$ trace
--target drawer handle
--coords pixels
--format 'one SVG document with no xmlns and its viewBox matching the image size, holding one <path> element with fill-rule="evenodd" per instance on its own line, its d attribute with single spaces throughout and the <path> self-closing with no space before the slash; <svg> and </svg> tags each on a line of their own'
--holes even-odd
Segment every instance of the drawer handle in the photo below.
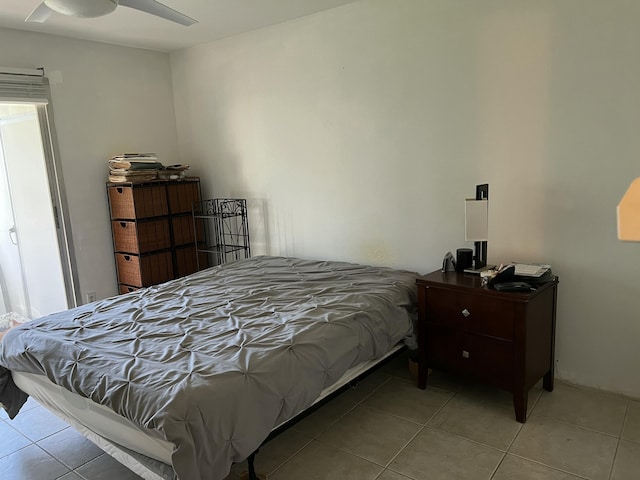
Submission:
<svg viewBox="0 0 640 480">
<path fill-rule="evenodd" d="M 468 351 L 464 350 L 462 350 L 462 356 L 463 358 L 467 358 L 468 359 L 470 355 Z"/>
<path fill-rule="evenodd" d="M 127 224 L 124 222 L 120 222 L 120 226 L 123 228 L 126 228 Z"/>
<path fill-rule="evenodd" d="M 127 255 L 124 255 L 123 257 L 125 261 L 129 262 L 131 259 L 131 257 Z"/>
<path fill-rule="evenodd" d="M 471 314 L 466 308 L 461 312 L 464 317 L 467 317 L 471 315 Z"/>
<path fill-rule="evenodd" d="M 122 194 L 123 192 L 123 188 L 121 187 L 117 187 L 116 189 L 119 194 Z"/>
</svg>

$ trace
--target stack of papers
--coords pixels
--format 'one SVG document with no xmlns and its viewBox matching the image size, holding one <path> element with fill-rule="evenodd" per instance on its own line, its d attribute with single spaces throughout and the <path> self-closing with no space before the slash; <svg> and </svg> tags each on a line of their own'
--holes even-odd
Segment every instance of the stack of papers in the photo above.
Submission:
<svg viewBox="0 0 640 480">
<path fill-rule="evenodd" d="M 109 181 L 118 183 L 121 182 L 139 182 L 152 180 L 158 177 L 158 172 L 165 167 L 158 161 L 157 156 L 153 153 L 126 153 L 113 156 L 109 160 Z"/>
<path fill-rule="evenodd" d="M 515 263 L 515 270 L 514 274 L 517 276 L 533 277 L 535 278 L 540 277 L 546 273 L 551 269 L 551 265 L 537 264 L 523 264 Z"/>
<path fill-rule="evenodd" d="M 162 179 L 171 180 L 175 180 L 186 177 L 186 171 L 189 167 L 189 165 L 183 164 L 175 164 L 164 167 L 164 169 L 158 171 L 158 178 Z"/>
</svg>

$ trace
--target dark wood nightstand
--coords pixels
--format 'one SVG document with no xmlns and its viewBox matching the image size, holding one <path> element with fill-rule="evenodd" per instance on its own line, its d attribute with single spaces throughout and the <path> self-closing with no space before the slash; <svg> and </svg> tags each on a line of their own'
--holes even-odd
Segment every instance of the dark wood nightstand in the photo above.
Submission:
<svg viewBox="0 0 640 480">
<path fill-rule="evenodd" d="M 516 420 L 522 423 L 526 421 L 528 392 L 542 377 L 544 389 L 553 391 L 554 381 L 554 353 L 556 306 L 558 278 L 543 284 L 532 293 L 513 293 L 499 292 L 482 285 L 480 276 L 461 273 L 437 271 L 417 279 L 419 316 L 418 332 L 419 354 L 418 387 L 424 389 L 427 384 L 427 368 L 441 369 L 470 376 L 511 392 L 513 396 Z"/>
</svg>

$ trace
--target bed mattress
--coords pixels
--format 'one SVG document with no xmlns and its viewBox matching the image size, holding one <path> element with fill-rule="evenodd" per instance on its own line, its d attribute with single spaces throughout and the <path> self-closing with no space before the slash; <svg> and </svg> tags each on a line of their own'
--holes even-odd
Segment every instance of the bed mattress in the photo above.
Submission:
<svg viewBox="0 0 640 480">
<path fill-rule="evenodd" d="M 117 414 L 112 410 L 87 398 L 71 392 L 51 382 L 46 376 L 22 372 L 13 372 L 13 378 L 17 386 L 23 391 L 31 396 L 41 404 L 67 421 L 71 421 L 74 425 L 82 425 L 104 438 L 156 460 L 170 464 L 174 445 L 162 438 L 154 431 L 141 428 L 129 420 Z"/>
</svg>

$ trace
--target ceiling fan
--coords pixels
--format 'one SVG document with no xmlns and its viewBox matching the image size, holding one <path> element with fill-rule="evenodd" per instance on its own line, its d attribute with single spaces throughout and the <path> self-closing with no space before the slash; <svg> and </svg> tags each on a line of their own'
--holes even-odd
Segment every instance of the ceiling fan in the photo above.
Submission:
<svg viewBox="0 0 640 480">
<path fill-rule="evenodd" d="M 124 6 L 138 10 L 187 26 L 197 23 L 197 21 L 155 0 L 43 0 L 43 2 L 35 8 L 25 21 L 42 23 L 48 19 L 52 12 L 56 12 L 65 15 L 74 17 L 89 18 L 106 15 L 114 11 L 118 5 Z"/>
</svg>

